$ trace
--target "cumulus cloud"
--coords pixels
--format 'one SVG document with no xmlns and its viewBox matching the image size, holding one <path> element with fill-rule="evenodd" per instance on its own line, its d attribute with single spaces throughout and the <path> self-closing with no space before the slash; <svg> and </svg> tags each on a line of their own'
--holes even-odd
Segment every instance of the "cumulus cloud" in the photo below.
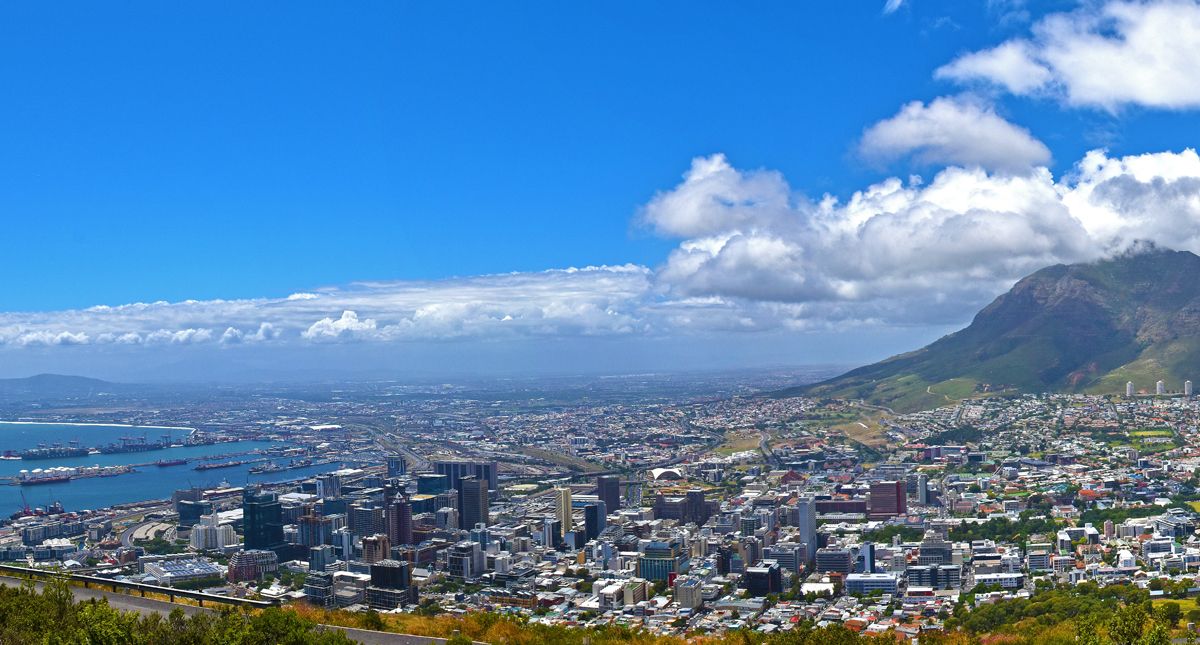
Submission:
<svg viewBox="0 0 1200 645">
<path fill-rule="evenodd" d="M 907 104 L 895 116 L 877 123 L 866 130 L 860 143 L 860 151 L 866 158 L 878 161 L 890 161 L 911 155 L 924 164 L 976 166 L 1008 172 L 1022 172 L 1034 166 L 1046 164 L 1050 158 L 1050 150 L 1026 130 L 1005 120 L 990 107 L 968 98 L 942 97 L 927 104 L 917 101 Z"/>
<path fill-rule="evenodd" d="M 1034 24 L 1030 38 L 1014 39 L 990 49 L 967 54 L 936 71 L 936 76 L 961 81 L 979 80 L 993 83 L 1019 95 L 1045 93 L 1057 95 L 1070 105 L 1097 107 L 1112 111 L 1129 104 L 1164 109 L 1186 109 L 1200 106 L 1200 49 L 1190 45 L 1200 40 L 1200 4 L 1194 0 L 1164 0 L 1138 1 L 1112 0 L 1096 4 L 1089 3 L 1076 11 L 1052 14 Z"/>
<path fill-rule="evenodd" d="M 830 196 L 814 201 L 793 193 L 781 176 L 763 171 L 738 171 L 721 154 L 696 161 L 676 189 L 659 194 L 643 211 L 650 225 L 683 239 L 656 275 L 658 288 L 681 299 L 718 298 L 724 303 L 741 303 L 741 318 L 792 326 L 842 321 L 939 322 L 960 320 L 1020 277 L 1051 263 L 1093 260 L 1125 249 L 1140 239 L 1169 247 L 1200 251 L 1200 158 L 1190 150 L 1114 158 L 1101 151 L 1091 152 L 1065 176 L 1057 179 L 1044 167 L 1025 174 L 990 173 L 981 168 L 947 167 L 926 183 L 891 178 L 854 193 L 845 202 Z"/>
</svg>

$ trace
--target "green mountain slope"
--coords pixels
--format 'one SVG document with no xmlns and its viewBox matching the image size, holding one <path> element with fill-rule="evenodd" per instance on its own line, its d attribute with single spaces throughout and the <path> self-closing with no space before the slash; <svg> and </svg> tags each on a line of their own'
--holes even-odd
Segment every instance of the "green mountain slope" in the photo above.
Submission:
<svg viewBox="0 0 1200 645">
<path fill-rule="evenodd" d="M 929 408 L 962 398 L 1000 392 L 1085 391 L 1123 393 L 1126 380 L 1133 380 L 1139 389 L 1153 389 L 1153 382 L 1164 379 L 1170 389 L 1181 389 L 1183 380 L 1200 373 L 1200 257 L 1188 252 L 1154 250 L 1094 263 L 1050 266 L 1025 278 L 977 314 L 971 325 L 918 350 L 856 369 L 830 380 L 788 391 L 810 395 L 862 399 L 902 411 Z"/>
</svg>

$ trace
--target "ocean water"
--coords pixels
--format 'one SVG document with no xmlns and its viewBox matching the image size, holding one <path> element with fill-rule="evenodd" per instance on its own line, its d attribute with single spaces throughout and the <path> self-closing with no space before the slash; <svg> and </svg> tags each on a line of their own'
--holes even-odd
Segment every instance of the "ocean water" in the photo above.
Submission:
<svg viewBox="0 0 1200 645">
<path fill-rule="evenodd" d="M 69 511 L 101 508 L 117 504 L 170 497 L 174 490 L 193 486 L 214 487 L 224 479 L 234 486 L 289 480 L 335 470 L 340 466 L 336 463 L 312 466 L 271 473 L 252 474 L 248 472 L 254 464 L 202 471 L 194 470 L 195 462 L 183 465 L 160 467 L 154 465 L 139 467 L 136 472 L 110 477 L 90 477 L 63 483 L 23 486 L 0 483 L 0 516 L 5 516 L 22 508 L 26 501 L 31 507 L 44 507 L 57 500 Z M 169 431 L 159 428 L 133 428 L 125 426 L 85 426 L 61 424 L 25 424 L 0 422 L 0 453 L 36 447 L 40 444 L 66 443 L 74 440 L 89 447 L 118 442 L 121 436 L 146 436 L 148 441 L 155 441 Z M 10 478 L 25 470 L 36 468 L 127 465 L 148 463 L 165 460 L 244 452 L 277 444 L 269 441 L 244 441 L 203 446 L 191 446 L 137 453 L 97 454 L 71 458 L 36 460 L 0 460 L 0 478 Z M 182 440 L 190 429 L 170 430 L 173 440 Z M 275 459 L 285 464 L 288 459 Z"/>
</svg>

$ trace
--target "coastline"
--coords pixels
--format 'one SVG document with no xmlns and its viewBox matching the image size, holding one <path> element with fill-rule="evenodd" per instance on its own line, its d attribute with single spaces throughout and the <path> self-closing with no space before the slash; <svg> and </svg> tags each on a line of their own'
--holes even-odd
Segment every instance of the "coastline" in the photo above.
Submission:
<svg viewBox="0 0 1200 645">
<path fill-rule="evenodd" d="M 20 421 L 0 420 L 0 425 L 54 425 L 77 426 L 128 428 L 162 429 L 169 430 L 186 430 L 194 432 L 197 430 L 193 427 L 177 426 L 141 425 L 114 423 L 86 422 L 57 422 L 35 421 Z"/>
</svg>

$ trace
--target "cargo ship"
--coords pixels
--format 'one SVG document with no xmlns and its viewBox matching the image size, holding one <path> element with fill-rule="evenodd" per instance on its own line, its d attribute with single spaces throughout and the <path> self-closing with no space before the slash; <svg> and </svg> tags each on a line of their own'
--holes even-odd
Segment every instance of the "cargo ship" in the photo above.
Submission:
<svg viewBox="0 0 1200 645">
<path fill-rule="evenodd" d="M 195 470 L 201 471 L 215 469 L 226 468 L 239 466 L 249 462 L 243 460 L 241 461 L 222 462 L 214 463 L 206 463 L 200 464 L 194 467 Z"/>
<path fill-rule="evenodd" d="M 172 460 L 159 460 L 154 464 L 159 467 L 166 467 L 182 465 L 186 464 L 189 461 L 186 459 L 174 459 Z"/>
<path fill-rule="evenodd" d="M 120 443 L 108 444 L 99 448 L 99 451 L 103 454 L 116 454 L 142 452 L 165 449 L 170 447 L 171 443 L 169 433 L 162 436 L 161 441 L 153 442 L 148 442 L 145 437 L 120 437 Z"/>
<path fill-rule="evenodd" d="M 86 456 L 91 453 L 89 448 L 72 445 L 62 445 L 57 444 L 49 446 L 39 445 L 39 447 L 22 451 L 16 454 L 23 460 L 40 460 Z"/>
</svg>

